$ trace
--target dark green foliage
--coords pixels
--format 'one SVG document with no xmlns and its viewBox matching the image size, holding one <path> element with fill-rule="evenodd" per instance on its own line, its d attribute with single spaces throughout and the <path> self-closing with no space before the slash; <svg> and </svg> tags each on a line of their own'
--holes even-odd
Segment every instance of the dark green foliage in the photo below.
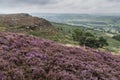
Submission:
<svg viewBox="0 0 120 80">
<path fill-rule="evenodd" d="M 75 29 L 73 32 L 72 36 L 75 41 L 79 41 L 83 34 L 82 30 L 80 29 Z"/>
<path fill-rule="evenodd" d="M 112 37 L 114 39 L 120 41 L 120 35 L 116 35 Z"/>
<path fill-rule="evenodd" d="M 86 46 L 94 48 L 98 48 L 100 44 L 99 45 L 99 41 L 95 38 L 93 37 L 89 37 L 89 39 L 88 37 L 85 43 L 85 47 Z"/>
<path fill-rule="evenodd" d="M 68 33 L 71 33 L 71 30 L 69 28 Z"/>
<path fill-rule="evenodd" d="M 101 47 L 105 46 L 108 46 L 107 40 L 102 37 L 99 37 L 99 44 L 100 42 L 99 47 L 103 48 Z"/>
<path fill-rule="evenodd" d="M 76 28 L 73 32 L 72 36 L 75 41 L 79 41 L 80 45 L 87 46 L 93 48 L 101 48 L 108 45 L 107 40 L 102 37 L 97 38 L 99 37 L 94 37 L 96 36 L 91 33 L 83 30 L 77 29 Z"/>
</svg>

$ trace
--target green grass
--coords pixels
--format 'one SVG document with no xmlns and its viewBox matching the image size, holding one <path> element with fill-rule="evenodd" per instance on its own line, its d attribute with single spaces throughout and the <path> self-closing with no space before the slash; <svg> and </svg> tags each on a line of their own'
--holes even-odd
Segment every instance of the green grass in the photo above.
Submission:
<svg viewBox="0 0 120 80">
<path fill-rule="evenodd" d="M 55 28 L 57 31 L 56 31 L 51 35 L 44 30 L 44 29 L 41 31 L 37 30 L 39 31 L 34 30 L 36 31 L 32 30 L 27 30 L 23 28 L 18 27 L 20 26 L 12 27 L 6 27 L 0 26 L 0 31 L 6 31 L 13 32 L 24 33 L 30 35 L 36 36 L 42 38 L 49 39 L 54 41 L 59 42 L 65 45 L 69 44 L 75 46 L 73 45 L 79 46 L 79 42 L 74 41 L 72 38 L 72 34 L 73 30 L 78 28 L 83 29 L 92 33 L 99 37 L 102 36 L 108 40 L 109 46 L 104 47 L 104 49 L 114 53 L 116 53 L 120 54 L 120 41 L 114 40 L 116 39 L 112 39 L 112 36 L 115 34 L 99 31 L 87 28 L 85 28 L 81 26 L 80 27 L 78 26 L 73 26 L 64 24 L 52 23 Z"/>
<path fill-rule="evenodd" d="M 120 53 L 120 41 L 115 40 L 111 38 L 108 38 L 109 46 L 105 48 L 108 50 L 112 52 L 119 53 Z"/>
<path fill-rule="evenodd" d="M 117 54 L 120 54 L 120 41 L 118 41 L 114 39 L 112 39 L 112 36 L 115 34 L 100 31 L 95 30 L 91 29 L 86 29 L 88 31 L 96 35 L 96 36 L 100 36 L 98 37 L 102 36 L 108 40 L 109 46 L 104 47 L 104 49 Z M 66 36 L 60 38 L 60 37 L 58 38 L 62 40 L 58 41 L 59 42 L 66 44 L 79 45 L 79 43 L 72 40 L 72 37 L 70 32 L 69 34 L 69 29 L 71 33 L 74 29 L 78 28 L 82 29 L 80 28 L 84 29 L 86 28 L 82 27 L 79 27 L 75 26 L 77 27 L 63 24 L 56 24 L 54 23 L 53 25 L 60 28 L 62 28 L 64 29 L 60 32 L 62 32 L 61 37 L 63 34 L 63 33 L 68 37 L 64 37 Z"/>
</svg>

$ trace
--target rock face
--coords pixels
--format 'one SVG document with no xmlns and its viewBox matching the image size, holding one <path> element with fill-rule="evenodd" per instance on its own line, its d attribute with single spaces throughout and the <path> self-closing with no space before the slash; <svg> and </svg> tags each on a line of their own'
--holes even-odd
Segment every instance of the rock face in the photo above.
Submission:
<svg viewBox="0 0 120 80">
<path fill-rule="evenodd" d="M 9 33 L 0 33 L 0 80 L 120 80 L 120 56 L 113 55 L 109 53 L 105 52 L 102 52 L 91 49 L 85 50 L 81 48 L 78 48 L 66 47 L 54 42 L 26 35 L 21 34 Z"/>
<path fill-rule="evenodd" d="M 52 25 L 50 22 L 42 18 L 34 17 L 28 14 L 22 13 L 18 14 L 10 14 L 6 15 L 8 14 L 4 15 L 0 15 L 0 24 L 6 26 L 25 26 L 26 27 L 33 26 L 36 27 L 34 26 L 45 27 L 51 27 Z"/>
</svg>

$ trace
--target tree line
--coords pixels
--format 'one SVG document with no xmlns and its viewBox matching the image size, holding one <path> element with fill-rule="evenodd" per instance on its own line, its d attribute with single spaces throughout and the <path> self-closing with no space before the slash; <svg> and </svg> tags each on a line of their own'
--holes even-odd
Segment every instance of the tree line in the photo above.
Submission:
<svg viewBox="0 0 120 80">
<path fill-rule="evenodd" d="M 103 48 L 104 46 L 108 46 L 108 42 L 107 41 L 104 37 L 98 37 L 96 36 L 90 32 L 79 29 L 75 29 L 72 34 L 73 40 L 78 41 L 80 45 L 89 47 L 94 48 Z"/>
</svg>

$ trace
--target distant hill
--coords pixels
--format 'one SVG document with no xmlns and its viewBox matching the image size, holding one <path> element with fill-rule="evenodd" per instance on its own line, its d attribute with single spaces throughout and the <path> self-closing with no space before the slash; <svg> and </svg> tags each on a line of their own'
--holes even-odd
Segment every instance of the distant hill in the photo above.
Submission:
<svg viewBox="0 0 120 80">
<path fill-rule="evenodd" d="M 102 52 L 92 49 L 77 48 L 69 47 L 62 46 L 61 44 L 51 41 L 30 36 L 21 34 L 9 33 L 0 33 L 0 80 L 120 80 L 120 56 L 109 54 L 111 53 L 106 52 Z"/>
<path fill-rule="evenodd" d="M 64 14 L 56 14 L 52 13 L 54 14 L 50 13 L 52 14 L 34 14 L 34 15 L 45 18 L 46 19 L 53 22 L 63 23 L 71 25 L 80 26 L 88 27 L 89 28 L 93 28 L 91 29 L 107 32 L 116 33 L 120 33 L 120 16 L 115 16 L 117 15 L 111 16 L 113 15 L 109 16 L 111 15 L 99 15 L 95 14 L 97 15 L 89 14 L 68 14 L 70 13 Z"/>
<path fill-rule="evenodd" d="M 51 27 L 52 25 L 50 22 L 42 18 L 34 17 L 28 14 L 24 13 L 20 13 L 18 14 L 1 14 L 0 17 L 0 25 L 12 27 L 15 26 L 20 26 L 31 27 L 29 26 L 36 27 Z"/>
</svg>

